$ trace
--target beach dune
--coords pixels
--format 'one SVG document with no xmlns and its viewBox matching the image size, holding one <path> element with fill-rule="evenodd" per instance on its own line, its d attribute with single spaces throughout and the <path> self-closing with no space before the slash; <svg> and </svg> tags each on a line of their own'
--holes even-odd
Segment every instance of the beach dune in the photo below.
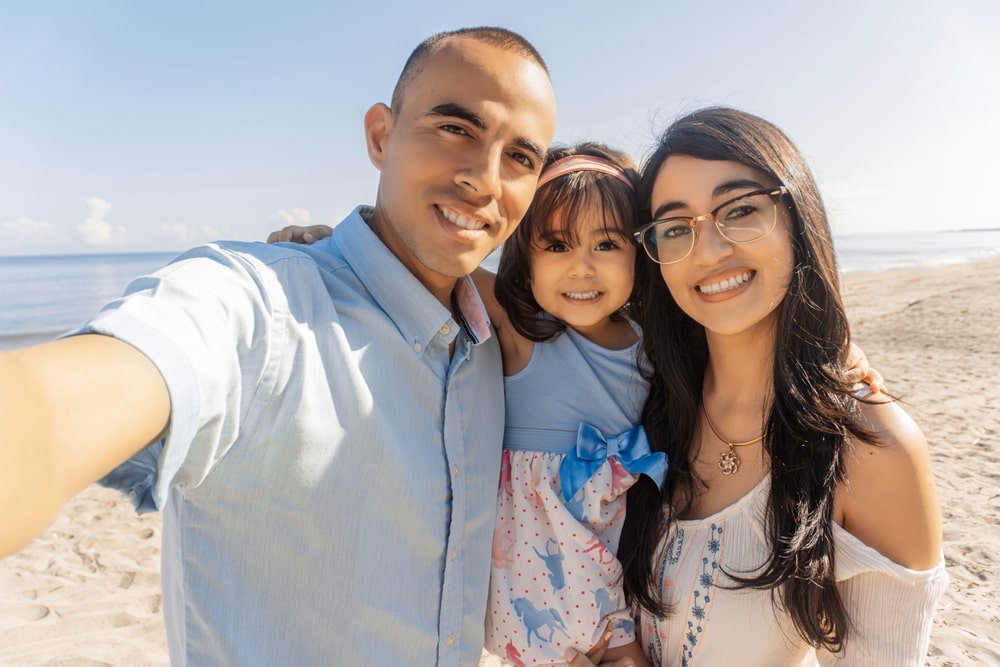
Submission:
<svg viewBox="0 0 1000 667">
<path fill-rule="evenodd" d="M 952 581 L 936 616 L 927 664 L 940 667 L 1000 664 L 1000 529 L 1000 289 L 1000 259 L 925 269 L 896 269 L 878 273 L 851 273 L 844 278 L 844 293 L 855 340 L 886 379 L 889 390 L 901 398 L 927 434 L 944 514 L 944 551 Z M 168 664 L 160 601 L 159 574 L 160 517 L 156 514 L 137 517 L 129 504 L 115 493 L 93 485 L 73 499 L 47 531 L 26 548 L 0 562 L 0 665 L 94 666 L 99 665 L 159 666 Z"/>
</svg>

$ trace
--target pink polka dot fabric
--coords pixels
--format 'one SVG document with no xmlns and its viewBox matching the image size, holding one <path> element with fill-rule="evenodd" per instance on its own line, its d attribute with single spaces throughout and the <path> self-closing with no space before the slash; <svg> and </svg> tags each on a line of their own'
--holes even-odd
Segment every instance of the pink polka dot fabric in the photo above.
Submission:
<svg viewBox="0 0 1000 667">
<path fill-rule="evenodd" d="M 634 624 L 625 606 L 620 577 L 621 567 L 616 555 L 625 513 L 625 492 L 636 480 L 614 459 L 607 460 L 567 504 L 563 499 L 558 471 L 564 455 L 526 451 L 504 451 L 497 520 L 493 541 L 491 586 L 486 624 L 486 650 L 516 666 L 564 664 L 563 655 L 568 646 L 586 651 L 597 642 L 606 626 L 613 631 L 611 647 L 634 641 Z"/>
</svg>

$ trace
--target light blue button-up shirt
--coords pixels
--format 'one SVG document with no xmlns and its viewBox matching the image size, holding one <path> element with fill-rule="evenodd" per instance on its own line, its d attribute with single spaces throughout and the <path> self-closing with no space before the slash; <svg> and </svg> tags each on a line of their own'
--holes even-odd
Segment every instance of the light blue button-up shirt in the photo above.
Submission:
<svg viewBox="0 0 1000 667">
<path fill-rule="evenodd" d="M 152 276 L 134 280 L 127 293 L 81 330 L 116 336 L 139 348 L 157 365 L 167 384 L 173 406 L 167 438 L 120 466 L 103 482 L 127 492 L 141 509 L 162 508 L 164 610 L 172 663 L 188 665 L 302 665 L 405 666 L 478 664 L 482 643 L 503 423 L 503 387 L 499 348 L 490 333 L 482 303 L 467 279 L 455 289 L 464 322 L 458 322 L 373 235 L 357 210 L 335 228 L 333 236 L 311 246 L 223 243 L 192 250 Z"/>
</svg>

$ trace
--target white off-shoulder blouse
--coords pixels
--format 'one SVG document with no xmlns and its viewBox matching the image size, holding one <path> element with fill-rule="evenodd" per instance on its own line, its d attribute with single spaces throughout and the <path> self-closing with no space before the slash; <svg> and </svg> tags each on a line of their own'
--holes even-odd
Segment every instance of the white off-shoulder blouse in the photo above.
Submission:
<svg viewBox="0 0 1000 667">
<path fill-rule="evenodd" d="M 736 503 L 704 519 L 679 521 L 662 543 L 655 575 L 664 599 L 672 605 L 673 613 L 662 618 L 643 612 L 638 619 L 639 639 L 652 665 L 692 667 L 727 665 L 756 666 L 790 665 L 887 666 L 924 665 L 935 606 L 950 581 L 942 560 L 932 570 L 916 571 L 900 566 L 866 545 L 839 526 L 834 526 L 836 577 L 853 626 L 842 654 L 814 649 L 799 637 L 788 614 L 780 609 L 778 598 L 769 590 L 723 588 L 733 583 L 724 573 L 754 573 L 768 557 L 769 547 L 763 521 L 771 478 L 767 477 Z"/>
</svg>

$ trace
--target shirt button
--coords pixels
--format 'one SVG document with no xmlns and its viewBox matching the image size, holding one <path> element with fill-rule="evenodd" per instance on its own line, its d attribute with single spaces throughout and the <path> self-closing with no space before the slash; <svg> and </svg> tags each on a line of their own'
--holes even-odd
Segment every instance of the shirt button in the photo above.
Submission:
<svg viewBox="0 0 1000 667">
<path fill-rule="evenodd" d="M 439 333 L 442 335 L 448 335 L 450 332 L 450 327 L 447 323 L 439 329 Z"/>
<path fill-rule="evenodd" d="M 419 353 L 422 349 L 422 345 L 419 343 L 414 343 L 412 347 L 415 352 Z"/>
<path fill-rule="evenodd" d="M 445 643 L 446 647 L 450 648 L 454 645 L 455 641 L 455 638 L 453 634 L 449 634 L 446 638 Z"/>
<path fill-rule="evenodd" d="M 456 560 L 458 555 L 457 550 L 458 549 L 453 549 L 450 554 L 450 558 L 451 562 Z"/>
<path fill-rule="evenodd" d="M 459 473 L 459 467 L 456 463 L 454 466 L 453 464 L 453 476 L 455 476 L 457 477 Z"/>
</svg>

